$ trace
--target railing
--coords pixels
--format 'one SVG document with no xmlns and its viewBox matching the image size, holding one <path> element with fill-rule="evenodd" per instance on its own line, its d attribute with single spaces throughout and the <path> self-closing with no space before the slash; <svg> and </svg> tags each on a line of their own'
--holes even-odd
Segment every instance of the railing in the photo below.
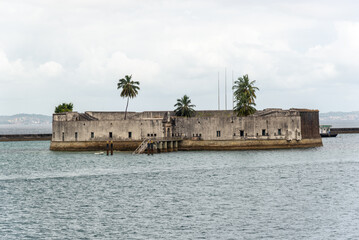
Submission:
<svg viewBox="0 0 359 240">
<path fill-rule="evenodd" d="M 136 149 L 133 153 L 134 154 L 140 154 L 144 152 L 146 150 L 148 142 L 151 140 L 147 138 L 146 138 Z"/>
<path fill-rule="evenodd" d="M 149 139 L 153 140 L 154 142 L 163 141 L 179 141 L 185 139 L 182 137 L 154 137 Z M 147 139 L 149 138 L 144 138 Z"/>
</svg>

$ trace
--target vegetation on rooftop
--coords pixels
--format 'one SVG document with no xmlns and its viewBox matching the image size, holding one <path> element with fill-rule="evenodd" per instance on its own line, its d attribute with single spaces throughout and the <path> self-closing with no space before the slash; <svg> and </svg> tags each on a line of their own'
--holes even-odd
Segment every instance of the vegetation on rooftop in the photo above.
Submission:
<svg viewBox="0 0 359 240">
<path fill-rule="evenodd" d="M 73 110 L 73 103 L 63 103 L 61 104 L 56 107 L 55 108 L 55 113 L 70 112 L 74 111 Z"/>
</svg>

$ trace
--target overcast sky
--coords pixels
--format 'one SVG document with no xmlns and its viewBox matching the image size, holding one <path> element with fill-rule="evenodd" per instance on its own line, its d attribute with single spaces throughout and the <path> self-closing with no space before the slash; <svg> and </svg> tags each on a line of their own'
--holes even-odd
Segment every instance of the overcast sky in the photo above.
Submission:
<svg viewBox="0 0 359 240">
<path fill-rule="evenodd" d="M 128 111 L 172 110 L 177 98 L 187 94 L 198 109 L 218 109 L 217 80 L 220 71 L 221 109 L 224 109 L 224 75 L 227 68 L 228 109 L 232 108 L 231 96 L 232 70 L 235 78 L 247 73 L 260 89 L 257 98 L 257 109 L 276 107 L 288 109 L 292 107 L 318 109 L 322 112 L 359 110 L 359 1 L 316 1 L 310 0 L 292 1 L 288 0 L 260 1 L 219 1 L 204 0 L 152 1 L 116 0 L 112 1 L 88 0 L 55 1 L 45 0 L 0 0 L 0 115 L 9 115 L 17 113 L 29 113 L 52 114 L 55 106 L 63 102 L 74 102 L 74 111 L 124 111 L 126 102 L 117 89 L 117 80 L 128 74 L 141 83 L 138 97 L 130 102 Z"/>
</svg>

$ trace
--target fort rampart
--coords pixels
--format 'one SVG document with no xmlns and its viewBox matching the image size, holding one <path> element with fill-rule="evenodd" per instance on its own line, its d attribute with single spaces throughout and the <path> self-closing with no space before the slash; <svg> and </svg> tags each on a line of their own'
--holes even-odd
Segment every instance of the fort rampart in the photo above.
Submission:
<svg viewBox="0 0 359 240">
<path fill-rule="evenodd" d="M 181 150 L 229 150 L 262 149 L 313 147 L 322 146 L 322 142 L 319 133 L 319 114 L 317 110 L 297 109 L 284 110 L 280 109 L 265 109 L 247 117 L 234 116 L 233 111 L 197 111 L 195 116 L 188 118 L 175 116 L 173 112 L 161 111 L 153 112 L 127 113 L 127 119 L 124 121 L 124 112 L 89 112 L 81 113 L 73 112 L 53 114 L 53 130 L 50 150 L 72 151 L 87 150 L 104 150 L 107 141 L 112 141 L 116 150 L 133 151 L 140 145 L 143 140 L 149 138 L 155 141 L 166 140 L 166 145 L 173 146 L 171 139 L 176 139 L 176 149 Z"/>
</svg>

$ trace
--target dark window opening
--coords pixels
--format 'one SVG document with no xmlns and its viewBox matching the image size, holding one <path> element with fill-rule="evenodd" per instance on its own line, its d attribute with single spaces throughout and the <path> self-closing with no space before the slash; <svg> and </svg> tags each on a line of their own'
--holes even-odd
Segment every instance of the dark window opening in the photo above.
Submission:
<svg viewBox="0 0 359 240">
<path fill-rule="evenodd" d="M 91 132 L 91 138 L 94 138 L 94 132 Z"/>
<path fill-rule="evenodd" d="M 156 137 L 156 134 L 153 135 Z"/>
<path fill-rule="evenodd" d="M 55 138 L 55 132 L 53 132 L 52 138 Z"/>
<path fill-rule="evenodd" d="M 240 130 L 240 136 L 243 137 L 244 135 L 244 131 L 242 130 Z"/>
<path fill-rule="evenodd" d="M 75 133 L 75 138 L 76 142 L 78 138 L 78 133 L 76 131 Z"/>
<path fill-rule="evenodd" d="M 217 131 L 217 137 L 220 137 L 221 136 L 221 132 L 219 131 Z"/>
<path fill-rule="evenodd" d="M 132 132 L 128 132 L 128 138 L 132 138 Z"/>
<path fill-rule="evenodd" d="M 233 133 L 233 136 L 236 136 L 236 133 Z"/>
<path fill-rule="evenodd" d="M 200 132 L 199 137 L 201 137 L 201 133 Z"/>
<path fill-rule="evenodd" d="M 266 130 L 264 129 L 262 129 L 262 136 L 265 136 L 266 134 Z"/>
<path fill-rule="evenodd" d="M 109 138 L 112 138 L 112 132 L 109 132 Z"/>
<path fill-rule="evenodd" d="M 62 132 L 62 141 L 64 141 L 64 132 Z"/>
<path fill-rule="evenodd" d="M 256 136 L 259 136 L 258 132 L 257 134 L 256 132 Z"/>
<path fill-rule="evenodd" d="M 148 138 L 150 135 L 151 134 L 147 134 Z"/>
<path fill-rule="evenodd" d="M 193 138 L 195 135 L 196 134 L 193 134 Z"/>
<path fill-rule="evenodd" d="M 278 135 L 281 135 L 281 129 L 278 129 Z"/>
<path fill-rule="evenodd" d="M 198 137 L 198 134 L 196 134 L 196 137 Z"/>
</svg>

